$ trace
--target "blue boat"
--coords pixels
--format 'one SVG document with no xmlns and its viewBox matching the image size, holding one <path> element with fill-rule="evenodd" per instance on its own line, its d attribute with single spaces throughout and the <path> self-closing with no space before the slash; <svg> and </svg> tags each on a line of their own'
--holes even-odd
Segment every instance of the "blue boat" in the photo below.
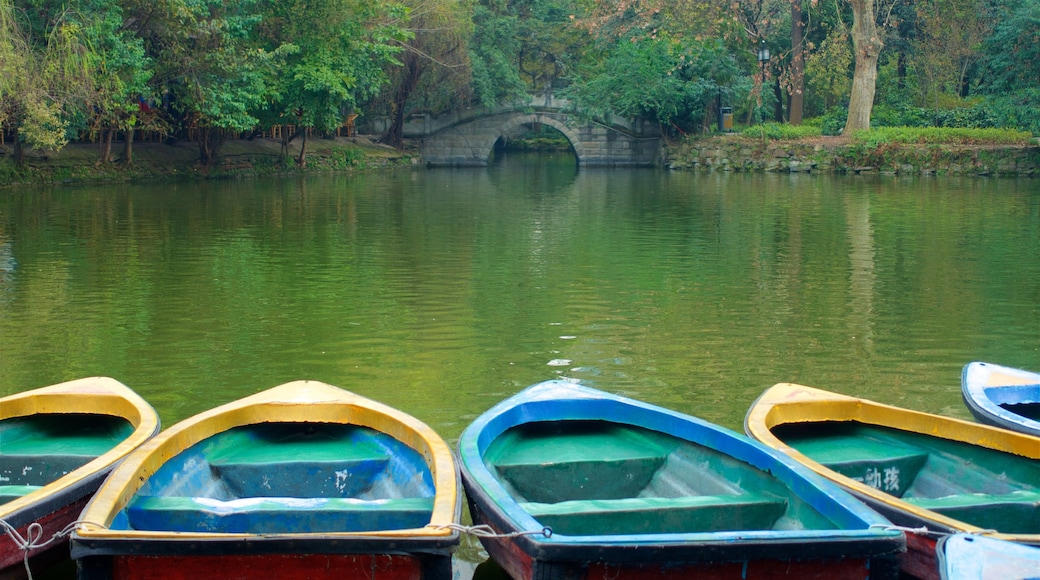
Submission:
<svg viewBox="0 0 1040 580">
<path fill-rule="evenodd" d="M 549 381 L 535 385 L 494 406 L 465 429 L 458 443 L 460 470 L 474 524 L 482 529 L 481 541 L 493 560 L 516 580 L 539 578 L 642 578 L 662 572 L 672 578 L 775 577 L 779 570 L 791 577 L 892 578 L 898 576 L 898 556 L 906 549 L 903 533 L 891 529 L 889 522 L 838 488 L 787 457 L 730 430 L 684 414 L 565 381 Z"/>
<path fill-rule="evenodd" d="M 105 482 L 83 512 L 81 525 L 71 537 L 71 556 L 77 560 L 79 579 L 138 579 L 165 578 L 263 578 L 295 579 L 377 577 L 392 580 L 450 579 L 452 554 L 459 542 L 458 524 L 461 513 L 461 489 L 451 449 L 429 426 L 399 410 L 317 381 L 295 381 L 234 401 L 178 422 L 130 455 Z"/>
<path fill-rule="evenodd" d="M 1040 548 L 980 535 L 961 533 L 944 537 L 937 543 L 937 554 L 941 580 L 1035 580 L 1040 579 Z"/>
<path fill-rule="evenodd" d="M 1040 374 L 1028 371 L 982 362 L 972 362 L 965 366 L 962 375 L 962 393 L 965 404 L 978 421 L 1011 430 L 1040 437 Z"/>
</svg>

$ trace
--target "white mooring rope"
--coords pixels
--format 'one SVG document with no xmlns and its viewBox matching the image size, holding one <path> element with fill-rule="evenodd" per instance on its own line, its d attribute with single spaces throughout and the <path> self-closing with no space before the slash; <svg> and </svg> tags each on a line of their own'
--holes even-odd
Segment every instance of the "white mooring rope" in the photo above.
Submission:
<svg viewBox="0 0 1040 580">
<path fill-rule="evenodd" d="M 442 525 L 436 524 L 428 524 L 426 527 L 437 529 L 449 529 L 480 538 L 508 538 L 529 535 L 541 535 L 550 539 L 553 533 L 551 528 L 544 526 L 541 530 L 533 531 L 522 531 L 507 533 L 497 533 L 491 526 L 484 524 L 469 526 L 451 523 Z"/>
</svg>

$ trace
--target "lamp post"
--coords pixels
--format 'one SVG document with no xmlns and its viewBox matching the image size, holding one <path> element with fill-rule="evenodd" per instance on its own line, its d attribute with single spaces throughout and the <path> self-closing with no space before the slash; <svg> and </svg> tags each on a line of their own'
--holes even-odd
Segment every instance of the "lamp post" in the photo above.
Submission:
<svg viewBox="0 0 1040 580">
<path fill-rule="evenodd" d="M 766 64 L 770 58 L 770 52 L 766 45 L 764 37 L 761 41 L 760 47 L 757 54 L 758 61 L 760 62 L 761 72 L 761 78 L 759 90 L 758 101 L 759 114 L 761 117 L 762 92 L 764 89 Z"/>
</svg>

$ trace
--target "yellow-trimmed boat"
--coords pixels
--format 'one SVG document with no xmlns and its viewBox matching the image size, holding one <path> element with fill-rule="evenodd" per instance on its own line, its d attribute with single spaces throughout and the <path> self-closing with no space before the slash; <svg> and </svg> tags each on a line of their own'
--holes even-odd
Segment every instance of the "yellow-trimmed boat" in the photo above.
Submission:
<svg viewBox="0 0 1040 580">
<path fill-rule="evenodd" d="M 217 407 L 176 424 L 139 449 L 115 470 L 83 512 L 85 523 L 72 534 L 72 552 L 81 578 L 151 578 L 160 570 L 163 578 L 230 578 L 262 576 L 283 578 L 368 577 L 376 569 L 380 578 L 451 578 L 451 554 L 458 545 L 461 493 L 453 455 L 443 439 L 418 419 L 378 402 L 320 382 L 296 381 Z"/>
<path fill-rule="evenodd" d="M 796 384 L 782 383 L 767 389 L 751 407 L 745 419 L 746 434 L 788 455 L 816 472 L 843 486 L 897 525 L 918 530 L 907 535 L 908 552 L 901 563 L 904 572 L 920 578 L 936 578 L 935 545 L 937 537 L 955 533 L 985 533 L 1000 539 L 1040 545 L 1040 438 L 967 421 L 909 410 Z"/>
<path fill-rule="evenodd" d="M 67 529 L 77 518 L 91 496 L 118 462 L 158 432 L 159 418 L 153 408 L 131 389 L 109 377 L 91 377 L 61 383 L 0 398 L 0 521 L 0 571 L 28 564 L 28 559 L 48 555 L 60 555 L 60 550 L 67 547 Z"/>
</svg>

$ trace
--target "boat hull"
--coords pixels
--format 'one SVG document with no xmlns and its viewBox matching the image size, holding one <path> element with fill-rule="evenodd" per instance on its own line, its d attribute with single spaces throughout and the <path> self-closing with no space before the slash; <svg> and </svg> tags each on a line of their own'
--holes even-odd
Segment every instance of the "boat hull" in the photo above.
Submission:
<svg viewBox="0 0 1040 580">
<path fill-rule="evenodd" d="M 965 366 L 962 375 L 962 396 L 966 406 L 977 420 L 983 423 L 1031 435 L 1040 437 L 1040 374 L 983 362 L 972 362 Z"/>
<path fill-rule="evenodd" d="M 458 443 L 462 478 L 474 524 L 488 526 L 489 534 L 481 534 L 481 541 L 494 561 L 516 579 L 628 577 L 729 577 L 760 578 L 897 577 L 899 555 L 906 546 L 901 533 L 883 529 L 891 524 L 835 488 L 782 457 L 732 432 L 688 416 L 561 381 L 550 381 L 530 388 L 485 413 L 464 432 Z M 733 515 L 754 491 L 736 489 L 735 480 L 747 477 L 746 485 L 758 486 L 758 472 L 771 474 L 760 491 L 798 488 L 801 495 L 788 495 L 785 505 L 805 515 L 807 504 L 835 519 L 825 525 L 807 515 L 803 527 L 758 527 L 753 523 L 732 524 L 744 516 Z M 627 479 L 650 478 L 654 485 L 697 479 L 700 464 L 713 465 L 711 488 L 730 491 L 696 491 L 683 482 L 660 497 L 647 489 L 638 496 L 619 491 L 607 472 L 615 468 Z M 649 475 L 641 474 L 646 464 L 656 462 L 651 451 L 658 443 L 670 449 L 661 468 Z M 592 450 L 574 474 L 563 458 L 577 448 L 579 454 Z M 562 488 L 558 499 L 538 499 L 528 483 L 547 489 Z M 603 456 L 595 455 L 603 444 L 617 444 Z M 501 483 L 486 464 L 491 463 L 509 484 Z M 669 521 L 664 527 L 643 520 Z M 857 515 L 845 520 L 838 512 Z M 553 449 L 546 456 L 539 449 Z"/>
<path fill-rule="evenodd" d="M 25 392 L 0 399 L 0 418 L 10 429 L 11 421 L 21 421 L 19 443 L 7 445 L 0 455 L 4 481 L 8 484 L 18 484 L 16 472 L 55 471 L 53 480 L 25 482 L 31 490 L 0 505 L 0 518 L 16 532 L 0 532 L 0 572 L 24 566 L 27 559 L 34 561 L 68 558 L 68 528 L 75 522 L 90 498 L 119 461 L 158 432 L 159 420 L 153 408 L 125 385 L 106 377 L 90 377 Z M 18 452 L 15 447 L 36 450 Z M 54 437 L 53 445 L 48 444 L 49 437 Z M 98 448 L 96 456 L 89 448 Z"/>
<path fill-rule="evenodd" d="M 516 531 L 494 524 L 501 519 L 483 509 L 476 503 L 470 500 L 469 507 L 474 523 L 487 526 L 497 537 L 482 537 L 481 542 L 491 558 L 514 579 L 548 580 L 555 579 L 575 580 L 609 578 L 617 580 L 643 580 L 650 577 L 663 580 L 685 580 L 691 578 L 706 580 L 746 580 L 783 578 L 827 580 L 837 578 L 897 578 L 899 571 L 898 559 L 891 557 L 850 557 L 843 554 L 861 552 L 861 547 L 851 543 L 814 553 L 798 543 L 756 550 L 741 545 L 720 546 L 716 543 L 690 544 L 682 547 L 663 545 L 616 546 L 594 545 L 567 548 L 562 550 L 542 550 L 536 545 L 510 536 Z M 796 560 L 789 557 L 792 551 L 800 554 Z"/>
<path fill-rule="evenodd" d="M 104 525 L 82 527 L 73 534 L 72 551 L 80 579 L 121 578 L 313 578 L 370 577 L 395 579 L 450 579 L 452 554 L 459 544 L 457 525 L 461 512 L 460 486 L 451 451 L 439 436 L 416 419 L 379 403 L 322 383 L 299 380 L 214 409 L 174 425 L 117 469 L 84 511 L 84 518 Z"/>
</svg>

